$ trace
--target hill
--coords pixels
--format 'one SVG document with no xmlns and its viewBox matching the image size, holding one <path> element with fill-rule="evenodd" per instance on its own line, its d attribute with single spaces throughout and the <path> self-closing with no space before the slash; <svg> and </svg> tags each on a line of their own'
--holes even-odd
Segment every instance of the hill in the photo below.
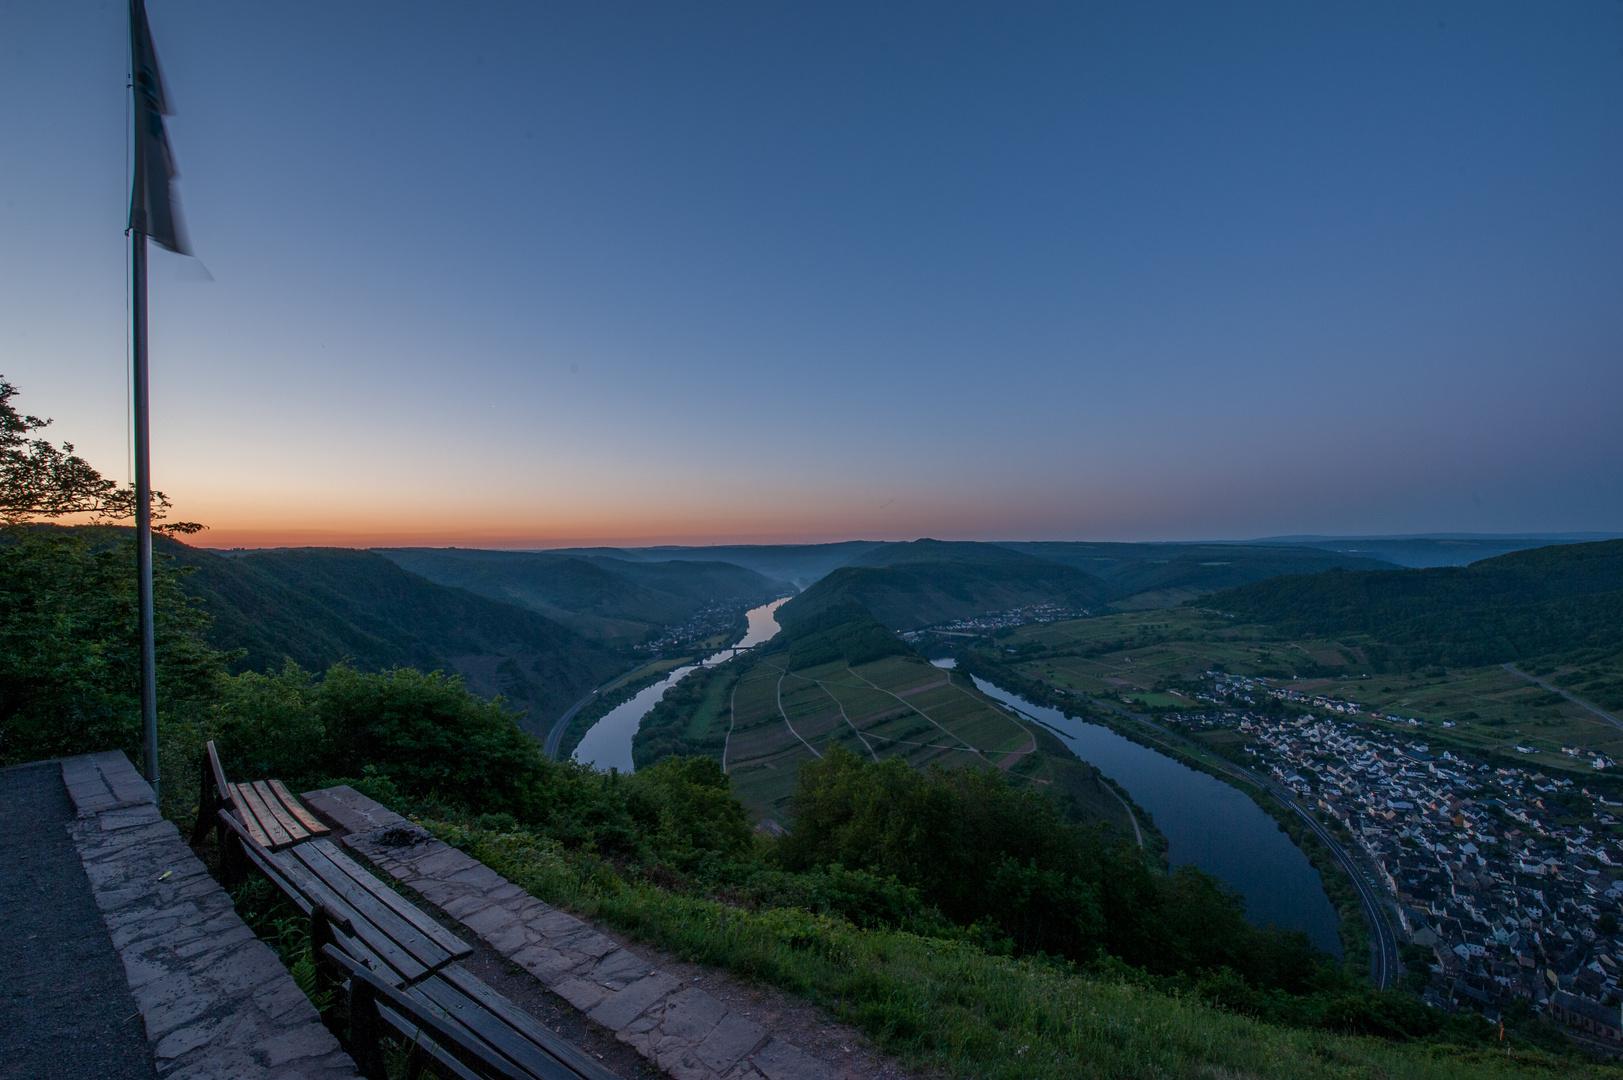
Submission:
<svg viewBox="0 0 1623 1080">
<path fill-rule="evenodd" d="M 1195 543 L 1007 542 L 971 546 L 1002 548 L 1081 569 L 1117 587 L 1124 607 L 1168 607 L 1198 595 L 1285 573 L 1312 573 L 1338 565 L 1350 569 L 1391 568 L 1402 564 L 1360 553 L 1268 541 L 1255 544 Z M 889 564 L 896 549 L 906 550 L 912 545 L 869 541 L 806 545 L 740 545 L 685 547 L 571 549 L 549 553 L 581 557 L 606 556 L 621 560 L 722 560 L 806 588 L 840 567 Z"/>
<path fill-rule="evenodd" d="M 604 555 L 625 560 L 656 561 L 720 561 L 753 570 L 767 577 L 790 582 L 803 589 L 833 570 L 884 544 L 876 541 L 846 541 L 836 543 L 793 545 L 720 545 L 699 547 L 671 546 L 619 549 L 561 549 L 553 554 Z"/>
<path fill-rule="evenodd" d="M 790 585 L 729 562 L 686 560 L 643 561 L 594 553 L 550 553 L 411 548 L 379 549 L 378 553 L 408 570 L 440 584 L 462 588 L 488 598 L 525 607 L 557 621 L 579 633 L 616 645 L 638 644 L 664 627 L 682 623 L 713 604 L 756 605 L 792 592 Z"/>
<path fill-rule="evenodd" d="M 1617 539 L 1617 533 L 1559 533 L 1520 535 L 1486 534 L 1445 534 L 1354 537 L 1299 536 L 1266 538 L 1250 542 L 1255 546 L 1277 545 L 1314 548 L 1384 560 L 1402 567 L 1417 568 L 1464 565 L 1516 551 L 1549 546 Z"/>
<path fill-rule="evenodd" d="M 1315 573 L 1335 567 L 1357 570 L 1393 569 L 1397 564 L 1365 555 L 1304 546 L 1207 543 L 1134 543 L 1036 542 L 1002 544 L 1011 550 L 1070 565 L 1097 576 L 1118 589 L 1123 596 L 1112 605 L 1119 609 L 1169 607 L 1201 595 L 1284 574 Z"/>
<path fill-rule="evenodd" d="M 926 539 L 911 543 L 883 545 L 859 556 L 861 564 L 837 568 L 780 609 L 780 621 L 802 619 L 817 611 L 845 604 L 858 605 L 893 631 L 911 630 L 988 613 L 1042 604 L 1076 608 L 1100 606 L 1117 596 L 1119 591 L 1090 574 L 1067 565 L 991 544 L 946 542 Z"/>
<path fill-rule="evenodd" d="M 1458 567 L 1352 572 L 1337 569 L 1318 574 L 1277 577 L 1213 595 L 1201 604 L 1266 625 L 1288 636 L 1362 635 L 1392 648 L 1392 655 L 1404 662 L 1475 666 L 1582 649 L 1623 650 L 1623 540 L 1528 549 Z"/>
<path fill-rule="evenodd" d="M 279 669 L 287 658 L 318 672 L 343 659 L 366 671 L 402 666 L 459 672 L 474 691 L 488 697 L 500 693 L 526 715 L 525 726 L 537 734 L 587 691 L 625 666 L 623 657 L 536 613 L 430 581 L 375 553 L 346 549 L 300 549 L 227 558 L 173 541 L 158 541 L 156 549 L 192 569 L 185 586 L 214 620 L 205 637 L 216 649 L 245 650 L 236 670 Z"/>
</svg>

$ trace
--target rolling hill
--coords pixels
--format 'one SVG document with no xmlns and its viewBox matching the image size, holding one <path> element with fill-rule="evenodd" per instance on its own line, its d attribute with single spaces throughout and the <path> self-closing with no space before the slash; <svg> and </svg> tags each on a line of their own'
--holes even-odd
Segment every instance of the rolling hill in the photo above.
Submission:
<svg viewBox="0 0 1623 1080">
<path fill-rule="evenodd" d="M 1077 568 L 991 544 L 948 542 L 925 539 L 906 544 L 887 544 L 860 555 L 861 564 L 837 568 L 780 609 L 779 620 L 802 620 L 813 613 L 844 604 L 859 605 L 892 631 L 912 630 L 962 618 L 1038 604 L 1053 604 L 1078 608 L 1100 606 L 1119 594 L 1117 589 Z"/>
<path fill-rule="evenodd" d="M 552 554 L 591 555 L 607 556 L 623 560 L 654 561 L 720 561 L 753 570 L 767 577 L 792 583 L 798 588 L 804 589 L 839 566 L 845 565 L 872 550 L 886 545 L 877 541 L 846 541 L 836 543 L 793 545 L 722 545 L 698 547 L 672 546 L 618 549 L 560 549 Z"/>
<path fill-rule="evenodd" d="M 684 560 L 644 561 L 593 553 L 513 552 L 470 549 L 411 549 L 380 549 L 377 553 L 410 571 L 440 584 L 462 588 L 488 598 L 529 608 L 586 636 L 616 645 L 636 645 L 661 628 L 683 622 L 713 602 L 762 603 L 793 591 L 789 584 L 728 562 Z"/>
<path fill-rule="evenodd" d="M 206 637 L 215 648 L 245 651 L 236 670 L 279 668 L 287 658 L 316 673 L 343 659 L 366 671 L 401 666 L 460 673 L 472 689 L 486 697 L 500 693 L 526 715 L 525 728 L 542 733 L 553 718 L 597 684 L 627 665 L 619 654 L 533 612 L 429 581 L 374 553 L 347 549 L 300 549 L 227 558 L 173 541 L 159 541 L 156 548 L 192 570 L 184 586 L 214 619 Z"/>
<path fill-rule="evenodd" d="M 1270 545 L 1314 548 L 1384 560 L 1401 567 L 1419 568 L 1464 565 L 1516 551 L 1549 546 L 1617 539 L 1618 533 L 1554 533 L 1521 535 L 1485 534 L 1447 534 L 1352 537 L 1299 536 L 1266 538 L 1250 542 L 1256 546 Z"/>
<path fill-rule="evenodd" d="M 1202 604 L 1294 636 L 1366 635 L 1371 641 L 1391 647 L 1393 656 L 1405 662 L 1476 666 L 1580 649 L 1623 650 L 1623 540 L 1530 548 L 1465 566 L 1352 572 L 1337 569 L 1318 574 L 1277 577 L 1213 595 Z"/>
<path fill-rule="evenodd" d="M 1169 607 L 1201 595 L 1284 574 L 1311 574 L 1335 567 L 1357 570 L 1393 569 L 1397 564 L 1373 557 L 1306 546 L 1205 543 L 1135 543 L 1035 542 L 1001 544 L 1012 550 L 1070 565 L 1095 575 L 1120 591 L 1114 606 L 1120 609 Z"/>
</svg>

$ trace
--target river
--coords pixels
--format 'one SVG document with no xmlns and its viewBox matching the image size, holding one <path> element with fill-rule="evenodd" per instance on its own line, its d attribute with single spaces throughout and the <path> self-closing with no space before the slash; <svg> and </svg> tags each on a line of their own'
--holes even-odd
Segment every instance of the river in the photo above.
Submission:
<svg viewBox="0 0 1623 1080">
<path fill-rule="evenodd" d="M 1192 863 L 1237 890 L 1245 899 L 1248 917 L 1255 924 L 1304 930 L 1315 944 L 1338 958 L 1342 956 L 1336 912 L 1325 895 L 1320 876 L 1276 821 L 1237 788 L 1126 738 L 1103 726 L 1068 717 L 1058 710 L 1034 704 L 981 678 L 973 680 L 981 691 L 1039 720 L 1061 734 L 1076 754 L 1125 787 L 1137 804 L 1150 812 L 1169 845 L 1168 858 L 1173 866 Z"/>
<path fill-rule="evenodd" d="M 711 667 L 732 657 L 734 648 L 750 647 L 768 640 L 780 630 L 774 613 L 785 602 L 784 598 L 747 611 L 748 626 L 746 634 L 739 642 L 702 660 L 700 664 L 677 667 L 663 680 L 647 687 L 603 716 L 588 730 L 573 754 L 575 760 L 605 771 L 611 768 L 628 773 L 633 772 L 632 741 L 644 716 L 655 706 L 669 688 L 700 666 Z"/>
</svg>

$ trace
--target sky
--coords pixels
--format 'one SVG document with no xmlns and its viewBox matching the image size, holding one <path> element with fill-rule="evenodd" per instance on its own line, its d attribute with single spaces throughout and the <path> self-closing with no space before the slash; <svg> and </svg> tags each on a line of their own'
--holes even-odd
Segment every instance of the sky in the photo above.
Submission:
<svg viewBox="0 0 1623 1080">
<path fill-rule="evenodd" d="M 1623 2 L 1435 3 L 484 3 L 147 1 L 175 115 L 169 123 L 195 259 L 153 252 L 151 294 L 154 479 L 208 546 L 443 544 L 495 547 L 880 539 L 1235 539 L 1285 534 L 1623 531 Z M 0 368 L 29 410 L 109 476 L 128 477 L 128 15 L 117 0 L 0 0 Z"/>
</svg>

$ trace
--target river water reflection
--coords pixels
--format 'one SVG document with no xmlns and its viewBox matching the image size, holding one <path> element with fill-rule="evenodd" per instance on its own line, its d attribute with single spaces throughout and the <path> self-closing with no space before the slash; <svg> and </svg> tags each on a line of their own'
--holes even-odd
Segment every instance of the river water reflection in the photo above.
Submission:
<svg viewBox="0 0 1623 1080">
<path fill-rule="evenodd" d="M 1319 874 L 1281 828 L 1246 795 L 1230 785 L 1132 741 L 1103 726 L 1068 717 L 1056 709 L 1035 705 L 978 677 L 974 684 L 988 695 L 1038 719 L 1061 734 L 1076 754 L 1125 787 L 1137 804 L 1150 812 L 1169 845 L 1168 858 L 1173 866 L 1192 863 L 1231 886 L 1245 898 L 1248 916 L 1256 925 L 1272 924 L 1305 931 L 1316 945 L 1339 958 L 1342 952 L 1337 931 L 1337 916 L 1323 890 Z"/>
<path fill-rule="evenodd" d="M 644 689 L 603 716 L 587 732 L 573 754 L 575 760 L 605 771 L 611 768 L 628 773 L 633 772 L 632 741 L 642 719 L 658 702 L 669 688 L 700 666 L 710 667 L 725 661 L 733 655 L 732 648 L 753 646 L 770 639 L 780 629 L 774 614 L 785 601 L 787 597 L 747 611 L 748 625 L 746 635 L 736 645 L 707 657 L 698 665 L 687 665 L 675 669 L 664 679 Z"/>
</svg>

